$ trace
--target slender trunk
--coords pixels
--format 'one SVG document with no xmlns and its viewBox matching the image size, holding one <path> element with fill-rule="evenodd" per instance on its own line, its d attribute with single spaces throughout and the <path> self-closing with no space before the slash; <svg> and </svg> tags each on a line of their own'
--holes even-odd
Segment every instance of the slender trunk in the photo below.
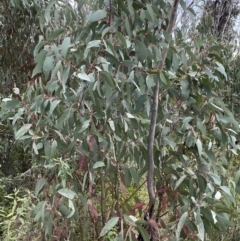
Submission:
<svg viewBox="0 0 240 241">
<path fill-rule="evenodd" d="M 147 184 L 149 199 L 149 218 L 151 218 L 153 214 L 154 210 L 155 202 L 154 179 L 154 155 L 153 150 L 155 134 L 157 115 L 158 110 L 159 90 L 159 79 L 157 79 L 153 94 L 153 99 L 151 115 L 150 129 L 149 133 L 148 142 L 148 169 L 147 180 Z M 173 4 L 172 10 L 169 23 L 168 26 L 167 31 L 171 36 L 173 29 L 176 18 L 178 5 L 180 0 L 175 0 Z M 160 73 L 163 69 L 166 58 L 168 50 L 168 47 L 164 47 L 162 51 L 162 60 L 160 61 L 159 62 L 157 67 Z"/>
</svg>

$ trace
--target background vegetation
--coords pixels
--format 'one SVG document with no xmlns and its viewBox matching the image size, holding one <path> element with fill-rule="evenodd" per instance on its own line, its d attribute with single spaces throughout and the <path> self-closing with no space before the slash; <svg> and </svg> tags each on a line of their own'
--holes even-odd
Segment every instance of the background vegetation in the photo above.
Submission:
<svg viewBox="0 0 240 241">
<path fill-rule="evenodd" d="M 0 240 L 84 240 L 173 240 L 239 240 L 239 213 L 240 173 L 238 155 L 240 147 L 239 142 L 240 99 L 239 48 L 236 22 L 239 14 L 238 1 L 205 1 L 135 0 L 98 1 L 22 0 L 2 0 L 0 7 L 0 26 L 1 30 L 0 45 L 0 98 Z M 154 117 L 156 111 L 156 124 Z"/>
</svg>

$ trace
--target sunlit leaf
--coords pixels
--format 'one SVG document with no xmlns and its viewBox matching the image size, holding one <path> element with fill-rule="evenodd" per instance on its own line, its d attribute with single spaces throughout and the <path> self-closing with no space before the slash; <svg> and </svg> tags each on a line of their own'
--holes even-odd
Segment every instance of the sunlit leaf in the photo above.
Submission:
<svg viewBox="0 0 240 241">
<path fill-rule="evenodd" d="M 32 124 L 26 124 L 22 126 L 15 134 L 15 139 L 17 140 L 23 136 L 26 132 L 29 132 L 27 131 L 31 128 Z"/>
<path fill-rule="evenodd" d="M 99 45 L 101 42 L 101 40 L 94 40 L 89 42 L 88 43 L 86 48 L 88 49 L 89 48 L 95 47 L 99 47 Z"/>
<path fill-rule="evenodd" d="M 66 188 L 58 190 L 58 193 L 67 198 L 72 199 L 76 196 L 76 193 L 69 189 Z"/>
<path fill-rule="evenodd" d="M 105 165 L 103 162 L 99 161 L 95 163 L 94 162 L 93 169 L 96 169 L 100 167 L 104 167 Z"/>
<path fill-rule="evenodd" d="M 119 217 L 114 217 L 109 220 L 108 221 L 104 226 L 101 231 L 99 237 L 103 237 L 104 236 L 110 231 L 111 231 L 112 228 L 118 223 Z"/>
<path fill-rule="evenodd" d="M 200 139 L 197 139 L 196 143 L 199 155 L 200 157 L 202 154 L 202 143 Z"/>
</svg>

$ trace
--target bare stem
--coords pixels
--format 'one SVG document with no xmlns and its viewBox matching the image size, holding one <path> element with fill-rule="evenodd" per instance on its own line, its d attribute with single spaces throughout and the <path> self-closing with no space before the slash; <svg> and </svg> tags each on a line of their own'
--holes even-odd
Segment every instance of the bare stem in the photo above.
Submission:
<svg viewBox="0 0 240 241">
<path fill-rule="evenodd" d="M 148 139 L 148 167 L 147 184 L 149 199 L 149 213 L 150 217 L 152 217 L 154 209 L 155 201 L 154 182 L 153 178 L 154 174 L 154 155 L 153 150 L 155 133 L 157 116 L 158 108 L 159 102 L 158 104 L 159 96 L 159 81 L 157 78 L 155 88 L 154 86 L 153 99 L 151 117 L 150 129 Z M 173 4 L 172 10 L 169 23 L 167 29 L 167 31 L 171 36 L 176 18 L 178 5 L 180 0 L 175 0 Z M 166 58 L 168 50 L 168 47 L 164 47 L 162 51 L 162 59 L 158 64 L 157 69 L 158 67 L 159 72 L 163 70 L 164 65 Z"/>
</svg>

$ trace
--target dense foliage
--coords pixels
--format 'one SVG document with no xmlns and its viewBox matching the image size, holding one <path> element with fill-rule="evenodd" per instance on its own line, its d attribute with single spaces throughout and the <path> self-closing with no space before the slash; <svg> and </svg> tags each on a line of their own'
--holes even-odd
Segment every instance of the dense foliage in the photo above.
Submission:
<svg viewBox="0 0 240 241">
<path fill-rule="evenodd" d="M 0 41 L 0 76 L 1 80 L 0 138 L 1 156 L 0 203 L 1 229 L 3 240 L 136 240 L 140 232 L 142 240 L 219 240 L 224 235 L 230 239 L 238 236 L 238 229 L 233 225 L 238 223 L 236 212 L 240 190 L 238 163 L 239 103 L 238 97 L 239 83 L 238 58 L 234 57 L 235 45 L 219 40 L 219 36 L 204 31 L 204 16 L 197 29 L 185 32 L 177 23 L 171 35 L 168 30 L 173 1 L 167 0 L 140 1 L 136 0 L 96 1 L 77 0 L 72 3 L 68 1 L 11 0 L 4 1 L 0 9 L 2 37 Z M 154 190 L 157 198 L 154 215 L 141 220 L 149 210 L 146 177 L 149 173 L 148 138 L 151 122 L 153 90 L 157 82 L 159 87 L 156 131 L 154 135 Z M 193 6 L 180 1 L 179 7 L 193 19 L 196 15 Z M 158 69 L 165 50 L 167 54 L 163 69 Z"/>
</svg>

